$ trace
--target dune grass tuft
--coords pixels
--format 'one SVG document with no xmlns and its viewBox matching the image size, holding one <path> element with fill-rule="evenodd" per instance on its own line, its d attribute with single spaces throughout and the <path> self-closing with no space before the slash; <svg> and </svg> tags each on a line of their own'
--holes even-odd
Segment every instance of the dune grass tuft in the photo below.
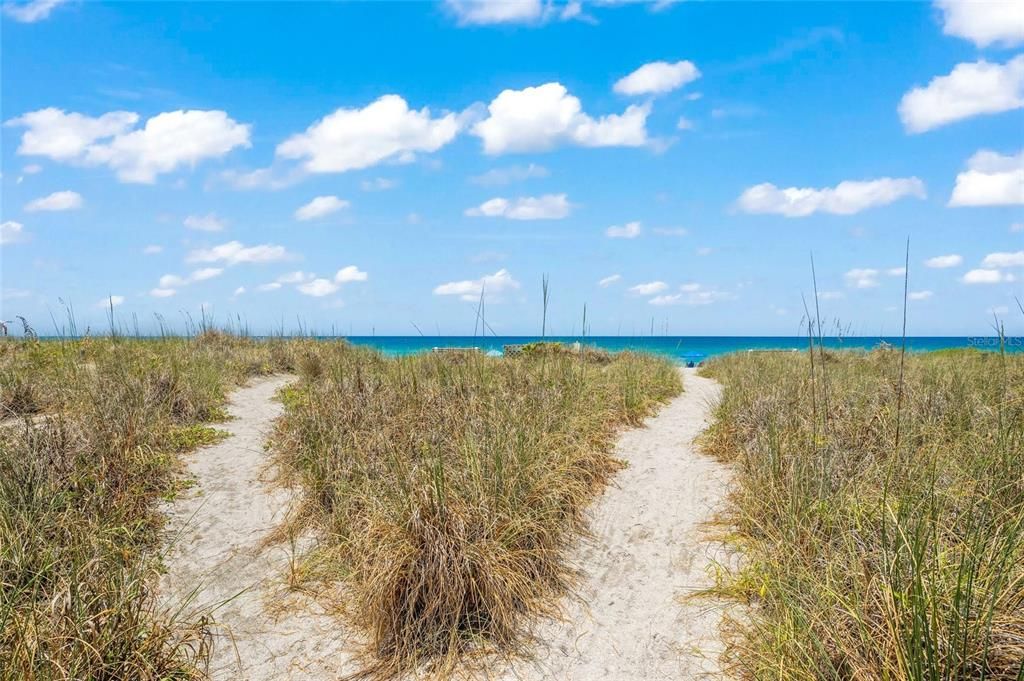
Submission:
<svg viewBox="0 0 1024 681">
<path fill-rule="evenodd" d="M 363 349 L 323 346 L 311 350 L 297 363 L 303 380 L 283 393 L 286 411 L 274 438 L 278 461 L 298 478 L 305 491 L 305 520 L 318 528 L 323 541 L 314 554 L 304 557 L 313 574 L 343 583 L 348 598 L 348 617 L 368 634 L 373 661 L 367 671 L 382 676 L 398 674 L 424 664 L 435 670 L 448 670 L 470 651 L 515 652 L 533 616 L 557 614 L 556 599 L 572 586 L 574 576 L 564 557 L 569 544 L 584 529 L 583 512 L 621 464 L 611 454 L 616 429 L 637 423 L 681 389 L 679 373 L 669 361 L 645 355 L 566 352 L 539 348 L 515 358 L 436 354 L 387 359 Z"/>
<path fill-rule="evenodd" d="M 736 526 L 745 556 L 744 567 L 721 586 L 725 592 L 756 604 L 749 621 L 740 625 L 732 659 L 749 678 L 772 679 L 1011 680 L 1024 676 L 1024 356 L 964 351 L 909 355 L 900 381 L 900 352 L 882 349 L 868 353 L 816 352 L 816 374 L 811 374 L 808 354 L 738 354 L 713 360 L 704 371 L 724 384 L 724 395 L 704 444 L 707 451 L 737 466 L 737 483 L 728 519 Z"/>
</svg>

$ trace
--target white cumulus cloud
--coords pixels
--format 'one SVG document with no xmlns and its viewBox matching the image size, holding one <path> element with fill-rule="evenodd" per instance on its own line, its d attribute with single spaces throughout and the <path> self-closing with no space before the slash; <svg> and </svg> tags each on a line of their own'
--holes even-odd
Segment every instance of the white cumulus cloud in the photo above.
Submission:
<svg viewBox="0 0 1024 681">
<path fill-rule="evenodd" d="M 182 166 L 193 167 L 203 160 L 222 157 L 235 148 L 250 146 L 250 126 L 236 122 L 223 111 L 179 110 L 159 114 L 147 120 L 143 128 L 114 136 L 109 143 L 90 146 L 85 157 L 85 162 L 109 165 L 121 181 L 134 183 L 154 183 L 157 175 L 173 171 Z"/>
<path fill-rule="evenodd" d="M 532 23 L 541 21 L 544 15 L 544 5 L 541 0 L 446 0 L 445 5 L 461 25 L 483 25 L 507 23 Z"/>
<path fill-rule="evenodd" d="M 276 153 L 279 158 L 301 160 L 303 169 L 310 173 L 335 173 L 370 167 L 389 159 L 404 160 L 417 153 L 435 152 L 455 138 L 461 126 L 459 117 L 453 112 L 433 119 L 429 109 L 411 110 L 403 97 L 391 94 L 383 96 L 363 108 L 340 108 L 314 123 L 302 133 L 293 135 L 277 146 Z"/>
<path fill-rule="evenodd" d="M 618 274 L 614 274 L 603 278 L 599 280 L 598 285 L 603 288 L 607 287 L 613 284 L 618 282 L 623 278 Z"/>
<path fill-rule="evenodd" d="M 320 277 L 312 273 L 301 271 L 290 272 L 279 276 L 274 281 L 257 286 L 257 290 L 266 292 L 280 289 L 285 285 L 294 285 L 296 290 L 304 295 L 315 297 L 323 297 L 336 293 L 345 283 L 366 281 L 369 275 L 353 264 L 339 269 L 332 279 Z"/>
<path fill-rule="evenodd" d="M 0 224 L 0 245 L 8 245 L 20 242 L 25 238 L 26 234 L 24 230 L 23 224 L 15 221 L 5 221 Z"/>
<path fill-rule="evenodd" d="M 878 277 L 880 272 L 876 269 L 868 268 L 856 268 L 850 270 L 843 275 L 849 287 L 862 289 L 871 288 L 879 286 Z"/>
<path fill-rule="evenodd" d="M 496 272 L 474 280 L 468 280 L 454 281 L 438 285 L 433 290 L 433 295 L 455 295 L 466 301 L 476 301 L 484 290 L 488 295 L 495 294 L 499 295 L 502 293 L 520 288 L 520 283 L 514 279 L 507 269 L 502 268 Z"/>
<path fill-rule="evenodd" d="M 657 61 L 645 64 L 615 83 L 612 89 L 617 93 L 631 96 L 649 94 L 660 94 L 677 89 L 699 78 L 701 74 L 699 70 L 692 62 L 684 60 L 672 63 L 661 61 Z"/>
<path fill-rule="evenodd" d="M 572 0 L 557 3 L 550 0 L 445 0 L 445 7 L 455 18 L 459 26 L 511 24 L 540 26 L 551 21 L 566 21 L 584 17 L 581 0 Z"/>
<path fill-rule="evenodd" d="M 340 199 L 336 196 L 331 195 L 329 196 L 320 196 L 316 197 L 296 210 L 294 215 L 297 220 L 306 221 L 321 218 L 348 207 L 350 205 L 349 201 Z"/>
<path fill-rule="evenodd" d="M 662 281 L 653 281 L 646 283 L 638 284 L 633 286 L 628 289 L 629 292 L 636 295 L 653 295 L 662 292 L 668 288 L 668 284 Z"/>
<path fill-rule="evenodd" d="M 166 274 L 161 276 L 158 282 L 158 287 L 166 289 L 176 288 L 189 284 L 187 278 L 179 275 L 171 274 Z"/>
<path fill-rule="evenodd" d="M 139 119 L 138 113 L 123 111 L 113 111 L 95 118 L 51 107 L 27 113 L 6 122 L 5 126 L 26 128 L 17 151 L 20 155 L 43 156 L 56 161 L 66 162 L 82 158 L 90 146 L 98 140 L 112 137 L 125 132 L 135 125 Z"/>
<path fill-rule="evenodd" d="M 731 294 L 697 283 L 688 283 L 679 286 L 680 293 L 658 295 L 648 301 L 652 305 L 660 306 L 681 305 L 695 306 L 708 305 L 720 300 L 732 298 Z"/>
<path fill-rule="evenodd" d="M 178 289 L 194 283 L 208 280 L 220 276 L 223 272 L 223 268 L 210 267 L 194 270 L 186 276 L 174 274 L 166 274 L 160 277 L 157 287 L 150 291 L 150 295 L 156 297 L 169 297 L 175 295 Z"/>
<path fill-rule="evenodd" d="M 165 289 L 176 289 L 194 283 L 211 279 L 216 277 L 223 273 L 223 269 L 219 268 L 203 268 L 192 271 L 188 276 L 183 276 L 172 274 L 166 274 L 160 277 L 158 284 L 159 287 Z"/>
<path fill-rule="evenodd" d="M 746 189 L 738 200 L 738 206 L 743 212 L 777 214 L 789 217 L 804 217 L 820 212 L 842 215 L 856 214 L 869 208 L 886 205 L 907 196 L 925 198 L 925 184 L 917 177 L 901 178 L 884 178 L 865 181 L 842 181 L 835 187 L 817 189 L 792 187 L 781 189 L 770 183 L 760 184 Z"/>
<path fill-rule="evenodd" d="M 315 297 L 321 297 L 333 294 L 340 289 L 340 284 L 324 278 L 317 278 L 297 286 L 297 290 L 304 295 Z"/>
<path fill-rule="evenodd" d="M 1006 156 L 990 150 L 980 150 L 967 161 L 967 170 L 958 174 L 953 192 L 948 206 L 983 206 L 1016 205 L 1024 204 L 1024 149 L 1012 156 Z"/>
<path fill-rule="evenodd" d="M 936 4 L 942 11 L 944 16 L 943 31 L 946 35 L 960 37 L 971 41 L 979 47 L 987 47 L 991 45 L 1000 45 L 1011 47 L 1024 42 L 1024 4 L 1014 0 L 937 0 Z"/>
<path fill-rule="evenodd" d="M 632 239 L 638 237 L 641 232 L 641 223 L 638 221 L 633 221 L 620 226 L 614 225 L 608 227 L 605 231 L 606 236 L 610 238 L 617 238 Z"/>
<path fill-rule="evenodd" d="M 134 183 L 153 183 L 158 175 L 186 166 L 193 167 L 203 160 L 222 157 L 235 148 L 250 146 L 250 126 L 236 122 L 221 110 L 180 110 L 161 113 L 148 119 L 142 128 L 133 129 L 140 117 L 133 112 L 117 111 L 94 117 L 53 108 L 48 108 L 28 113 L 8 121 L 5 125 L 26 128 L 18 149 L 19 154 L 44 156 L 57 161 L 86 165 L 104 165 L 115 171 L 120 181 Z"/>
<path fill-rule="evenodd" d="M 220 275 L 224 270 L 220 268 L 204 268 L 193 271 L 189 276 L 189 282 L 191 283 L 210 279 Z"/>
<path fill-rule="evenodd" d="M 1005 273 L 998 269 L 982 268 L 969 270 L 963 277 L 962 280 L 965 284 L 991 284 L 1006 283 L 1015 281 L 1015 277 L 1009 273 Z"/>
<path fill-rule="evenodd" d="M 69 190 L 55 192 L 47 196 L 30 201 L 23 209 L 27 212 L 52 211 L 50 212 L 73 210 L 80 208 L 83 204 L 83 198 L 79 193 Z"/>
<path fill-rule="evenodd" d="M 596 119 L 583 112 L 580 100 L 569 93 L 563 84 L 553 82 L 517 90 L 505 89 L 488 106 L 488 116 L 474 125 L 471 132 L 482 139 L 485 153 L 492 155 L 507 153 L 549 150 L 561 144 L 573 144 L 589 147 L 624 146 L 642 146 L 648 143 L 646 120 L 651 108 L 648 104 L 630 106 L 621 114 L 610 114 Z"/>
<path fill-rule="evenodd" d="M 316 278 L 314 274 L 308 273 L 301 271 L 294 271 L 279 276 L 274 281 L 257 286 L 257 291 L 272 291 L 280 289 L 284 284 L 300 284 Z"/>
<path fill-rule="evenodd" d="M 229 266 L 244 263 L 263 263 L 281 261 L 291 256 L 283 246 L 271 244 L 262 244 L 254 246 L 246 246 L 238 241 L 231 241 L 210 248 L 193 250 L 186 257 L 186 262 L 197 263 L 223 263 Z"/>
<path fill-rule="evenodd" d="M 366 281 L 369 278 L 367 272 L 360 270 L 356 265 L 349 265 L 338 270 L 334 278 L 334 282 L 341 284 L 345 283 Z"/>
<path fill-rule="evenodd" d="M 917 301 L 930 299 L 933 295 L 933 292 L 929 290 L 923 290 L 921 291 L 913 291 L 908 294 L 908 299 Z"/>
<path fill-rule="evenodd" d="M 978 115 L 999 113 L 1024 107 L 1024 55 L 1020 55 L 1003 65 L 982 60 L 976 62 L 959 64 L 947 75 L 934 78 L 927 86 L 914 88 L 904 95 L 898 109 L 902 121 L 907 132 L 918 133 Z"/>
<path fill-rule="evenodd" d="M 499 217 L 516 220 L 540 220 L 561 219 L 570 215 L 571 207 L 566 194 L 549 194 L 538 197 L 521 197 L 514 199 L 509 199 L 498 197 L 486 201 L 479 206 L 467 209 L 464 214 L 471 217 Z"/>
<path fill-rule="evenodd" d="M 939 269 L 948 268 L 959 266 L 963 263 L 963 259 L 961 255 L 957 254 L 951 254 L 947 255 L 937 256 L 928 259 L 925 261 L 925 265 L 930 268 L 935 268 Z"/>
<path fill-rule="evenodd" d="M 2 12 L 16 21 L 23 23 L 34 23 L 46 19 L 55 8 L 66 2 L 66 0 L 4 0 Z"/>
<path fill-rule="evenodd" d="M 1024 251 L 1018 251 L 1014 252 L 997 252 L 986 255 L 982 262 L 982 267 L 990 268 L 1024 267 Z"/>
</svg>

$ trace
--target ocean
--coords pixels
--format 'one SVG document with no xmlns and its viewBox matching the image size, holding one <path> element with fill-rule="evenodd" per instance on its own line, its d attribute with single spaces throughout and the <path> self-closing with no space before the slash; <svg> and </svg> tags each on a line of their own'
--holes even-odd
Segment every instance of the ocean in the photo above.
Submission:
<svg viewBox="0 0 1024 681">
<path fill-rule="evenodd" d="M 749 350 L 805 350 L 809 344 L 806 337 L 766 336 L 762 337 L 720 336 L 598 336 L 578 337 L 550 336 L 544 339 L 534 336 L 352 336 L 345 339 L 356 345 L 372 347 L 387 355 L 404 355 L 431 350 L 436 347 L 473 347 L 492 354 L 501 353 L 504 346 L 522 344 L 542 340 L 570 343 L 578 342 L 610 351 L 633 350 L 650 352 L 667 356 L 681 363 L 698 362 L 718 355 Z M 1000 349 L 998 337 L 907 337 L 907 346 L 910 351 L 921 352 L 959 348 L 973 348 L 992 351 Z M 865 337 L 827 337 L 823 339 L 825 347 L 839 349 L 870 349 L 885 343 L 899 348 L 903 340 L 899 337 Z M 1006 338 L 1006 350 L 1012 352 L 1024 352 L 1024 337 Z"/>
</svg>

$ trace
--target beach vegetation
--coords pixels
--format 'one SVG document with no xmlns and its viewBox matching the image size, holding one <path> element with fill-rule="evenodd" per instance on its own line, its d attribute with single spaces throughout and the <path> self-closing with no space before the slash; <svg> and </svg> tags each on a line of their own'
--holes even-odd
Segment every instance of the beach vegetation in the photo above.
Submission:
<svg viewBox="0 0 1024 681">
<path fill-rule="evenodd" d="M 735 486 L 723 521 L 735 528 L 734 540 L 743 557 L 740 570 L 725 574 L 720 591 L 754 605 L 745 621 L 736 622 L 730 659 L 741 676 L 758 679 L 880 679 L 926 681 L 962 679 L 1021 680 L 1024 670 L 1024 355 L 964 350 L 911 354 L 889 347 L 867 352 L 742 353 L 712 359 L 702 371 L 724 384 L 723 397 L 703 441 L 704 450 L 736 468 Z"/>
<path fill-rule="evenodd" d="M 158 602 L 155 589 L 161 565 L 163 516 L 158 505 L 185 486 L 179 454 L 224 436 L 206 422 L 223 420 L 226 394 L 250 376 L 278 369 L 275 360 L 290 352 L 279 342 L 257 343 L 220 333 L 188 339 L 171 338 L 140 340 L 115 337 L 68 340 L 3 339 L 0 343 L 0 674 L 0 679 L 102 679 L 120 681 L 203 678 L 209 647 L 207 620 L 186 621 Z"/>
<path fill-rule="evenodd" d="M 319 346 L 299 360 L 301 381 L 286 391 L 286 412 L 272 441 L 277 461 L 305 490 L 301 522 L 316 529 L 323 541 L 304 558 L 307 576 L 341 585 L 345 618 L 365 634 L 372 673 L 386 677 L 425 665 L 437 673 L 448 669 L 471 654 L 488 650 L 510 655 L 521 650 L 538 615 L 557 616 L 560 599 L 571 589 L 576 577 L 566 555 L 586 527 L 584 511 L 623 464 L 612 455 L 615 435 L 622 427 L 636 425 L 681 389 L 679 370 L 669 360 L 636 353 L 582 352 L 546 342 L 508 359 L 436 352 L 389 359 L 360 348 Z"/>
</svg>

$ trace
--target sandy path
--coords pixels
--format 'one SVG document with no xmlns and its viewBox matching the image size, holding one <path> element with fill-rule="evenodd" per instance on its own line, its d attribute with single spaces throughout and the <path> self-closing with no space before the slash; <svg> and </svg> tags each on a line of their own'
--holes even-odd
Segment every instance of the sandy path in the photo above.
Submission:
<svg viewBox="0 0 1024 681">
<path fill-rule="evenodd" d="M 715 560 L 729 560 L 719 547 L 708 542 L 702 527 L 725 496 L 729 470 L 697 452 L 691 441 L 707 425 L 709 408 L 720 392 L 717 383 L 684 369 L 685 393 L 646 422 L 646 427 L 625 432 L 617 445 L 617 455 L 630 463 L 591 511 L 593 538 L 581 544 L 573 559 L 585 576 L 578 598 L 567 603 L 565 622 L 544 622 L 537 628 L 537 654 L 500 675 L 504 679 L 615 679 L 619 681 L 658 679 L 721 679 L 717 658 L 722 649 L 719 626 L 725 605 L 706 599 L 683 601 L 684 596 L 710 584 L 709 568 Z M 285 587 L 292 554 L 289 545 L 264 546 L 265 538 L 284 518 L 293 500 L 290 491 L 269 485 L 264 439 L 282 408 L 272 397 L 289 379 L 276 377 L 257 382 L 233 394 L 228 410 L 235 419 L 224 425 L 232 437 L 189 456 L 188 470 L 198 484 L 168 507 L 173 544 L 167 557 L 168 571 L 162 583 L 162 596 L 170 608 L 189 600 L 186 613 L 213 610 L 217 626 L 211 671 L 212 679 L 331 679 L 358 670 L 338 620 Z M 288 607 L 274 608 L 287 597 Z"/>
<path fill-rule="evenodd" d="M 292 501 L 292 492 L 266 484 L 269 477 L 264 442 L 275 418 L 282 412 L 282 405 L 273 399 L 276 390 L 289 382 L 287 376 L 259 380 L 233 394 L 227 411 L 235 418 L 223 425 L 232 435 L 219 444 L 200 449 L 188 458 L 188 472 L 198 483 L 170 505 L 168 571 L 161 583 L 161 595 L 168 607 L 175 608 L 187 601 L 186 614 L 212 609 L 217 626 L 210 672 L 213 679 L 303 679 L 336 678 L 340 673 L 352 671 L 338 622 L 313 603 L 287 591 L 285 586 L 292 552 L 288 543 L 264 547 L 264 539 L 284 519 Z M 273 608 L 288 597 L 287 608 Z"/>
<path fill-rule="evenodd" d="M 701 525 L 710 519 L 726 492 L 728 469 L 698 452 L 691 440 L 708 424 L 710 405 L 719 397 L 718 383 L 698 376 L 695 370 L 684 370 L 685 392 L 647 421 L 646 427 L 625 432 L 618 443 L 616 455 L 630 463 L 591 511 L 593 536 L 580 547 L 574 560 L 585 576 L 579 596 L 567 605 L 566 622 L 546 622 L 535 631 L 539 644 L 533 661 L 520 663 L 502 677 L 506 679 L 614 679 L 618 681 L 660 679 L 720 679 L 724 676 L 716 660 L 722 649 L 719 626 L 725 605 L 706 599 L 683 601 L 683 597 L 712 583 L 708 569 L 716 559 L 728 560 L 721 548 L 708 542 Z"/>
</svg>

